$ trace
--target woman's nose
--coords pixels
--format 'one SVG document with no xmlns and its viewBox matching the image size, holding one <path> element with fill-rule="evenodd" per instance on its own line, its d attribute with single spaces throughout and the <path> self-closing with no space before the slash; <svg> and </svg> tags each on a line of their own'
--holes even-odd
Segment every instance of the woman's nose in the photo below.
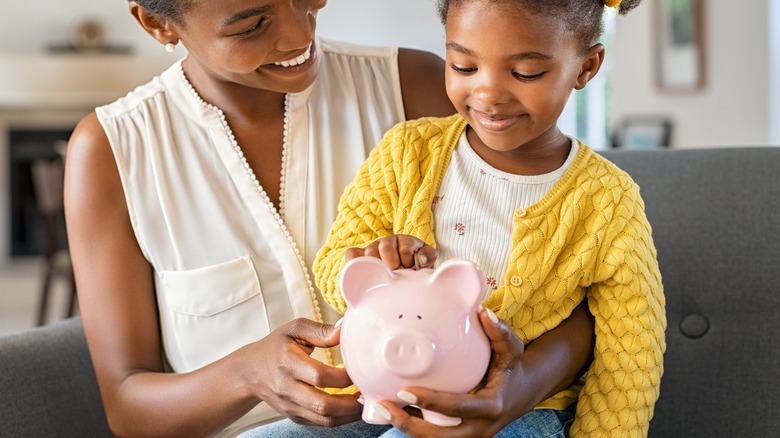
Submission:
<svg viewBox="0 0 780 438">
<path fill-rule="evenodd" d="M 280 51 L 291 51 L 304 48 L 310 44 L 314 38 L 316 27 L 316 18 L 318 11 L 327 4 L 327 0 L 309 0 L 303 1 L 297 0 L 293 0 L 288 3 L 289 7 L 285 16 L 283 24 L 281 27 L 283 29 L 277 41 L 277 49 Z"/>
</svg>

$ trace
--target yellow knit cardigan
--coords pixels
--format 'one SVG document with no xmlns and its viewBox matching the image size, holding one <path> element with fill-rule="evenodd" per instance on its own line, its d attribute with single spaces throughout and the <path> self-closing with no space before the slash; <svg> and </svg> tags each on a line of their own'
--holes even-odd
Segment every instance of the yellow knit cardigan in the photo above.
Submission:
<svg viewBox="0 0 780 438">
<path fill-rule="evenodd" d="M 569 170 L 546 196 L 529 208 L 517 210 L 513 218 L 513 246 L 503 284 L 482 303 L 508 322 L 523 341 L 527 343 L 561 323 L 586 296 L 595 321 L 596 348 L 583 386 L 574 386 L 548 399 L 538 407 L 561 409 L 578 398 L 577 414 L 570 433 L 572 437 L 646 436 L 659 391 L 665 347 L 665 301 L 654 245 L 638 187 L 626 173 L 583 144 Z M 347 307 L 337 287 L 347 248 L 363 246 L 380 237 L 392 234 L 409 234 L 435 246 L 433 203 L 453 150 L 467 123 L 458 115 L 446 118 L 430 118 L 401 123 L 389 131 L 370 155 L 340 199 L 338 215 L 324 247 L 319 251 L 313 267 L 317 284 L 328 303 L 343 314 Z"/>
</svg>

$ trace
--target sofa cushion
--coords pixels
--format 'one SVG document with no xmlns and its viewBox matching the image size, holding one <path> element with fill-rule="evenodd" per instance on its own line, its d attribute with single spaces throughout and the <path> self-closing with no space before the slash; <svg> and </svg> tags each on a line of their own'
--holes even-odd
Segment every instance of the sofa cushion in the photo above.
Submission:
<svg viewBox="0 0 780 438">
<path fill-rule="evenodd" d="M 667 303 L 667 348 L 660 396 L 650 428 L 650 437 L 695 437 L 773 436 L 780 422 L 778 383 L 780 379 L 780 213 L 780 148 L 744 148 L 668 150 L 609 150 L 601 153 L 628 172 L 639 185 L 657 249 Z"/>
<path fill-rule="evenodd" d="M 47 326 L 39 327 L 0 337 L 0 436 L 15 437 L 92 437 L 110 436 L 80 318 L 76 317 Z"/>
</svg>

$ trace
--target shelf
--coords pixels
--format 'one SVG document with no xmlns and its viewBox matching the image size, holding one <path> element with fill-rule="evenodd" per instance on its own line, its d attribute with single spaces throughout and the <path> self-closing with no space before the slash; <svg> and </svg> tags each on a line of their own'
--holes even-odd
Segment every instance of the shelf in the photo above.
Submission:
<svg viewBox="0 0 780 438">
<path fill-rule="evenodd" d="M 0 53 L 0 109 L 51 109 L 60 110 L 90 108 L 110 102 L 126 94 L 137 86 L 145 83 L 176 61 L 176 57 L 168 56 L 153 57 L 122 54 L 83 53 L 33 54 L 8 53 Z"/>
</svg>

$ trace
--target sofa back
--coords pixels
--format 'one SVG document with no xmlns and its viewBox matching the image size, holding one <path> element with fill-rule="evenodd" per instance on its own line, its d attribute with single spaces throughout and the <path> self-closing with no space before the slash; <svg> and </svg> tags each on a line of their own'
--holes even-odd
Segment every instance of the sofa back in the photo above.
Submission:
<svg viewBox="0 0 780 438">
<path fill-rule="evenodd" d="M 75 317 L 46 326 L 29 329 L 21 332 L 0 337 L 0 437 L 43 437 L 94 438 L 111 436 L 107 423 L 80 318 Z"/>
<path fill-rule="evenodd" d="M 609 150 L 601 153 L 629 173 L 639 185 L 653 233 L 665 291 L 667 316 L 665 371 L 661 381 L 661 393 L 650 428 L 650 437 L 775 437 L 780 421 L 780 313 L 780 147 L 691 150 Z"/>
</svg>

